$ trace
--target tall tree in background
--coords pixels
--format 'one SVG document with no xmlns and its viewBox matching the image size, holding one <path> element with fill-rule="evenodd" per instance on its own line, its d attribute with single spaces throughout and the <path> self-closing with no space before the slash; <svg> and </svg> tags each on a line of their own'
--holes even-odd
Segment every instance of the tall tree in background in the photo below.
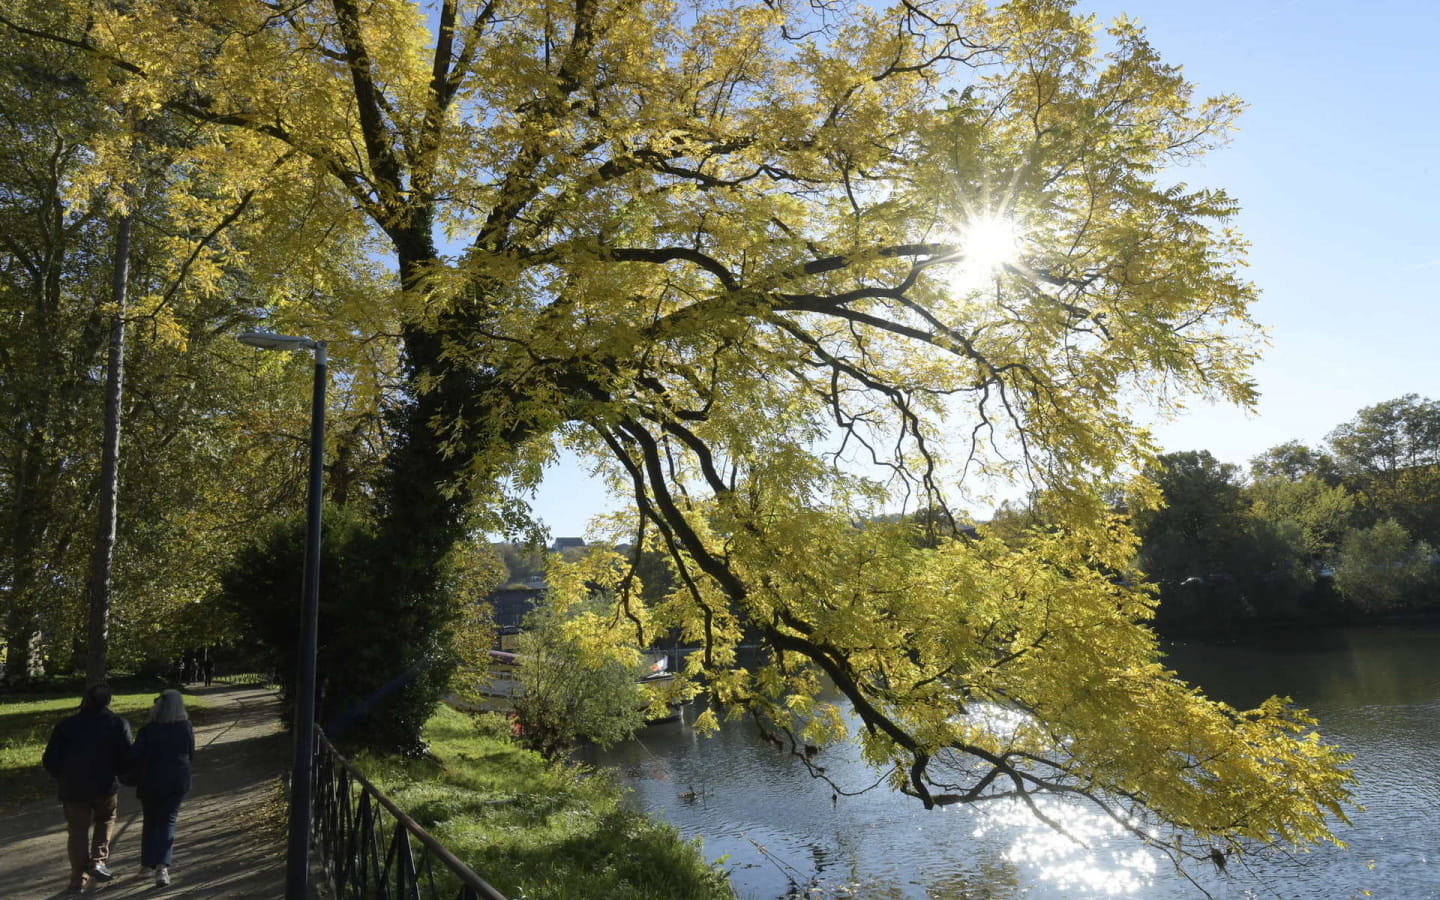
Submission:
<svg viewBox="0 0 1440 900">
<path fill-rule="evenodd" d="M 66 188 L 89 155 L 88 140 L 102 124 L 104 107 L 93 99 L 70 63 L 81 54 L 50 51 L 48 56 L 22 41 L 0 41 L 0 169 L 4 174 L 0 202 L 0 411 L 4 415 L 0 433 L 0 515 L 5 541 L 0 556 L 0 588 L 4 618 L 7 679 L 23 679 L 40 673 L 45 656 L 41 642 L 42 610 L 53 609 L 63 594 L 84 583 L 85 526 L 93 507 L 88 490 L 92 470 L 88 463 L 101 440 L 94 426 L 101 418 L 91 376 L 102 360 L 106 328 L 105 307 L 113 237 L 100 210 L 66 202 Z"/>
<path fill-rule="evenodd" d="M 1339 484 L 1341 473 L 1333 456 L 1328 452 L 1314 448 L 1300 441 L 1288 441 L 1267 450 L 1253 458 L 1250 463 L 1250 476 L 1256 481 L 1274 478 L 1282 478 L 1291 482 L 1297 482 L 1309 477 L 1314 477 L 1330 485 Z"/>
<path fill-rule="evenodd" d="M 122 419 L 121 408 L 124 399 L 125 347 L 125 329 L 132 233 L 135 215 L 132 209 L 121 209 L 116 215 L 115 241 L 109 315 L 110 321 L 104 384 L 104 404 L 97 522 L 92 546 L 88 588 L 87 646 L 85 667 L 87 684 L 97 684 L 106 680 L 113 561 L 116 537 Z"/>
<path fill-rule="evenodd" d="M 1137 499 L 1134 521 L 1141 540 L 1140 567 L 1159 584 L 1161 596 L 1159 620 L 1166 629 L 1211 631 L 1229 629 L 1234 622 L 1283 611 L 1275 606 L 1295 599 L 1302 587 L 1300 529 L 1283 518 L 1253 516 L 1238 466 L 1217 461 L 1207 450 L 1162 454 L 1152 475 L 1164 502 L 1156 507 Z"/>
<path fill-rule="evenodd" d="M 1343 470 L 1348 473 L 1381 474 L 1390 475 L 1407 469 L 1440 463 L 1440 402 L 1420 397 L 1413 393 L 1361 409 L 1352 420 L 1339 426 L 1330 433 L 1328 440 Z"/>
<path fill-rule="evenodd" d="M 1348 422 L 1341 424 L 1327 438 L 1343 471 L 1356 491 L 1371 526 L 1392 518 L 1413 536 L 1433 541 L 1440 540 L 1440 402 L 1409 394 L 1362 409 Z"/>
<path fill-rule="evenodd" d="M 1129 21 L 1115 22 L 1102 38 L 1064 2 L 906 3 L 877 11 L 853 4 L 600 2 L 441 3 L 433 21 L 411 2 L 336 0 L 279 9 L 251 0 L 224 0 L 178 18 L 175 3 L 152 0 L 98 12 L 71 42 L 108 69 L 97 89 L 184 114 L 264 153 L 303 157 L 368 217 L 393 254 L 406 389 L 395 411 L 377 548 L 355 604 L 395 612 L 394 667 L 375 679 L 422 673 L 372 718 L 379 741 L 410 747 L 443 680 L 441 570 L 451 543 L 467 534 L 475 501 L 501 483 L 532 485 L 560 438 L 598 459 L 635 501 L 634 546 L 666 553 L 678 588 L 648 607 L 619 566 L 605 585 L 639 636 L 674 627 L 702 645 L 685 675 L 812 741 L 838 737 L 845 720 L 819 694 L 828 679 L 856 711 L 864 756 L 927 806 L 994 799 L 1056 794 L 1084 797 L 1172 854 L 1242 848 L 1244 838 L 1300 843 L 1322 838 L 1349 794 L 1338 751 L 1294 735 L 1311 721 L 1277 700 L 1243 714 L 1201 698 L 1160 666 L 1147 595 L 1127 585 L 1135 543 L 1098 488 L 1145 464 L 1153 450 L 1129 411 L 1135 395 L 1169 398 L 1196 391 L 1248 403 L 1252 289 L 1238 273 L 1244 243 L 1226 227 L 1233 200 L 1169 181 L 1164 170 L 1221 142 L 1239 105 L 1232 97 L 1201 101 Z M 924 540 L 903 523 L 856 526 L 892 502 L 944 516 L 974 499 L 976 476 L 1015 480 L 1033 489 L 1047 526 L 1016 540 Z M 734 650 L 748 628 L 773 652 L 763 664 L 740 666 Z M 44 30 L 6 13 L 0 24 L 21 35 Z M 997 705 L 1023 714 L 1012 729 L 986 713 Z"/>
<path fill-rule="evenodd" d="M 315 193 L 307 169 L 272 157 L 263 173 L 235 147 L 217 147 L 205 132 L 175 114 L 158 110 L 137 127 L 116 113 L 124 105 L 91 89 L 92 57 L 69 44 L 8 32 L 0 45 L 0 151 L 6 160 L 0 175 L 0 370 L 4 376 L 0 524 L 6 543 L 0 580 L 8 677 L 68 668 L 87 654 L 90 679 L 102 677 L 108 650 L 117 649 L 124 664 L 171 652 L 202 622 L 185 612 L 213 591 L 219 563 L 267 508 L 299 494 L 303 466 L 305 373 L 258 362 L 229 336 L 273 310 L 257 308 L 268 295 L 301 297 L 289 314 L 323 313 L 363 291 L 371 271 L 330 192 Z M 388 369 L 384 348 L 357 348 L 340 355 L 373 356 L 339 398 L 359 404 L 337 416 L 337 437 L 354 443 L 347 482 L 365 491 L 366 433 L 377 430 L 372 383 Z M 300 438 L 272 434 L 262 441 L 251 426 L 288 393 L 298 398 L 283 415 L 284 427 Z M 63 6 L 30 4 L 23 11 L 60 33 L 81 33 Z M 126 390 L 105 373 L 107 336 L 126 336 Z M 123 420 L 135 459 L 112 452 Z M 130 222 L 129 251 L 118 250 L 122 220 Z M 257 264 L 243 271 L 233 263 L 242 257 Z M 112 489 L 117 479 L 127 486 L 117 500 Z"/>
<path fill-rule="evenodd" d="M 1137 509 L 1135 516 L 1136 527 L 1144 542 L 1142 567 L 1149 575 L 1162 583 L 1178 584 L 1196 576 L 1203 578 L 1209 573 L 1219 574 L 1229 571 L 1234 544 L 1240 537 L 1245 506 L 1240 471 L 1235 465 L 1218 461 L 1207 450 L 1167 453 L 1158 458 L 1156 469 L 1149 474 L 1164 498 L 1164 506 Z"/>
</svg>

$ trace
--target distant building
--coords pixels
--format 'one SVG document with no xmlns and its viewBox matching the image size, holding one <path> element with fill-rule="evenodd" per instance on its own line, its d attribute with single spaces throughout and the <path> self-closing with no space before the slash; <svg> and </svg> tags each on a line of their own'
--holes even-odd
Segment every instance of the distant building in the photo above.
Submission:
<svg viewBox="0 0 1440 900">
<path fill-rule="evenodd" d="M 495 623 L 502 633 L 517 630 L 521 625 L 525 616 L 536 606 L 548 588 L 545 575 L 541 573 L 522 575 L 519 580 L 510 583 L 491 592 L 485 600 L 493 607 Z M 587 545 L 582 537 L 561 537 L 554 540 L 548 551 L 559 552 L 574 549 L 582 549 Z"/>
<path fill-rule="evenodd" d="M 543 595 L 545 588 L 541 586 L 509 587 L 500 588 L 492 592 L 487 599 L 494 609 L 495 624 L 501 629 L 517 628 Z"/>
</svg>

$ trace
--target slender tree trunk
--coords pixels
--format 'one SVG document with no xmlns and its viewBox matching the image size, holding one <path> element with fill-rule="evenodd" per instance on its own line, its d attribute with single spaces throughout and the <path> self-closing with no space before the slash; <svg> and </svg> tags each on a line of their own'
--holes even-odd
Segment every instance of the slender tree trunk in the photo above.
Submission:
<svg viewBox="0 0 1440 900">
<path fill-rule="evenodd" d="M 12 683 L 23 682 L 28 677 L 30 668 L 29 659 L 31 641 L 36 631 L 34 611 L 27 590 L 30 559 L 24 550 L 28 545 L 28 511 L 25 507 L 28 497 L 28 472 L 23 464 L 15 467 L 18 471 L 13 486 L 13 500 L 5 549 L 5 557 L 0 559 L 0 581 L 4 586 L 5 681 Z"/>
<path fill-rule="evenodd" d="M 10 610 L 5 621 L 6 641 L 5 680 L 12 684 L 20 684 L 38 676 L 42 672 L 40 646 L 39 620 L 34 607 L 17 605 Z M 17 602 L 22 603 L 26 600 L 17 593 Z"/>
<path fill-rule="evenodd" d="M 87 685 L 104 681 L 107 674 L 108 624 L 111 601 L 111 579 L 117 520 L 118 470 L 124 378 L 124 326 L 133 213 L 127 211 L 119 220 L 116 239 L 112 293 L 113 314 L 107 363 L 105 416 L 102 452 L 99 506 L 88 588 L 89 606 L 86 676 Z"/>
<path fill-rule="evenodd" d="M 33 436 L 18 453 L 14 471 L 11 517 L 8 526 L 4 550 L 8 558 L 4 560 L 3 576 L 7 592 L 4 628 L 6 649 L 4 679 L 11 684 L 25 683 L 43 672 L 40 633 L 39 604 L 35 596 L 37 562 L 44 522 L 49 515 L 48 505 L 42 499 L 53 487 L 53 481 L 47 485 L 48 472 L 42 458 L 46 448 Z"/>
</svg>

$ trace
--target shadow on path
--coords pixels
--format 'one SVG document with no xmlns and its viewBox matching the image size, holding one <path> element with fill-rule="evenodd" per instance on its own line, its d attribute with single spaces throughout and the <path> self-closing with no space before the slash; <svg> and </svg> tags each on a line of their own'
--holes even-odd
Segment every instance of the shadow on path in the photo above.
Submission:
<svg viewBox="0 0 1440 900">
<path fill-rule="evenodd" d="M 181 807 L 171 870 L 172 884 L 164 889 L 134 875 L 139 868 L 140 808 L 132 788 L 121 789 L 119 818 L 108 864 L 117 877 L 86 892 L 86 896 L 120 900 L 124 898 L 262 898 L 270 900 L 284 896 L 284 814 L 274 815 L 273 805 L 280 803 L 280 774 L 288 769 L 290 737 L 280 730 L 278 701 L 273 692 L 260 688 L 217 685 L 191 691 L 209 697 L 204 724 L 197 725 L 193 788 Z M 63 817 L 57 800 L 22 805 L 0 823 L 0 897 L 18 900 L 48 900 L 62 897 L 68 878 Z"/>
</svg>

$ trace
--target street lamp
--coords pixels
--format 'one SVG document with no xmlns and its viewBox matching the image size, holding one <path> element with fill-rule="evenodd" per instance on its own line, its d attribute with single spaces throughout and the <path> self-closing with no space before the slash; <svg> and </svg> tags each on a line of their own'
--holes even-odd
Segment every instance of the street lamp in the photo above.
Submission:
<svg viewBox="0 0 1440 900">
<path fill-rule="evenodd" d="M 299 651 L 299 669 L 295 719 L 295 738 L 286 868 L 286 900 L 307 900 L 309 866 L 309 839 L 312 805 L 319 574 L 321 541 L 325 396 L 328 364 L 326 342 L 253 330 L 236 336 L 241 343 L 267 350 L 312 350 L 314 354 L 314 378 L 311 423 L 307 524 Z"/>
</svg>

